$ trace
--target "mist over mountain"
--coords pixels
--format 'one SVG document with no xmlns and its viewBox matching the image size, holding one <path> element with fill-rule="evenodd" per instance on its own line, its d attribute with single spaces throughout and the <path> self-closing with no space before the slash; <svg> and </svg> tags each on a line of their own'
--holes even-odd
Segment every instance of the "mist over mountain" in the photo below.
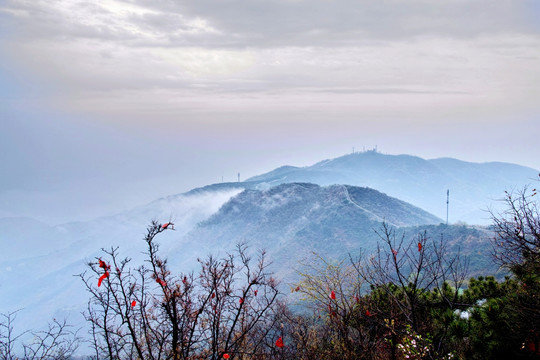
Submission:
<svg viewBox="0 0 540 360">
<path fill-rule="evenodd" d="M 187 272 L 197 268 L 197 258 L 210 254 L 219 255 L 232 250 L 238 242 L 245 241 L 252 250 L 267 249 L 269 260 L 275 263 L 274 269 L 280 277 L 289 277 L 300 260 L 316 252 L 333 257 L 340 257 L 363 248 L 372 250 L 378 241 L 374 231 L 384 220 L 395 226 L 414 226 L 440 223 L 440 219 L 416 207 L 372 189 L 338 185 L 326 187 L 305 183 L 299 184 L 285 184 L 265 190 L 246 189 L 236 184 L 220 184 L 161 199 L 116 216 L 100 218 L 90 222 L 79 222 L 50 227 L 27 220 L 14 223 L 2 235 L 3 244 L 21 238 L 25 241 L 11 250 L 20 252 L 11 258 L 8 253 L 0 263 L 0 292 L 1 298 L 0 313 L 23 308 L 20 317 L 21 324 L 39 319 L 43 324 L 51 316 L 77 321 L 88 297 L 80 280 L 73 276 L 85 271 L 85 263 L 102 255 L 99 249 L 119 246 L 120 254 L 131 258 L 135 267 L 143 264 L 145 245 L 142 240 L 146 227 L 153 218 L 162 222 L 171 221 L 175 222 L 175 231 L 163 232 L 158 239 L 163 256 L 168 257 L 173 270 Z M 31 252 L 21 252 L 22 246 L 35 247 Z M 27 237 L 18 237 L 19 232 Z"/>
<path fill-rule="evenodd" d="M 446 189 L 450 189 L 450 221 L 462 219 L 471 224 L 488 215 L 480 210 L 488 207 L 491 200 L 500 197 L 504 190 L 520 186 L 536 175 L 535 170 L 516 165 L 500 163 L 475 164 L 452 159 L 426 160 L 408 155 L 392 156 L 369 151 L 320 162 L 312 166 L 302 168 L 285 166 L 243 182 L 214 184 L 194 189 L 184 194 L 172 195 L 115 215 L 86 222 L 75 222 L 53 226 L 28 218 L 0 218 L 0 239 L 3 251 L 0 256 L 0 313 L 21 309 L 18 322 L 24 327 L 45 323 L 50 317 L 67 318 L 78 325 L 83 323 L 81 314 L 88 298 L 80 279 L 74 276 L 85 270 L 85 263 L 101 255 L 100 248 L 119 247 L 121 255 L 132 258 L 134 266 L 143 264 L 145 245 L 142 239 L 151 220 L 175 223 L 175 231 L 166 231 L 157 238 L 163 255 L 168 257 L 173 270 L 187 272 L 197 268 L 197 258 L 211 254 L 219 256 L 233 249 L 238 242 L 246 242 L 254 254 L 259 249 L 265 249 L 277 275 L 286 284 L 292 279 L 301 261 L 312 258 L 314 252 L 329 258 L 342 259 L 353 253 L 374 251 L 379 240 L 375 232 L 385 221 L 409 240 L 425 230 L 433 241 L 441 239 L 448 243 L 451 251 L 459 251 L 470 257 L 472 274 L 490 274 L 497 270 L 489 258 L 489 231 L 483 228 L 460 225 L 444 225 L 446 212 Z"/>
<path fill-rule="evenodd" d="M 206 255 L 231 251 L 238 242 L 246 242 L 253 250 L 265 249 L 273 264 L 272 268 L 281 278 L 291 282 L 301 261 L 312 259 L 314 252 L 330 259 L 344 259 L 351 253 L 357 254 L 361 251 L 367 255 L 374 252 L 380 239 L 376 232 L 381 230 L 383 222 L 396 229 L 397 237 L 403 236 L 409 241 L 425 231 L 433 241 L 444 241 L 453 253 L 459 251 L 472 258 L 471 272 L 477 274 L 494 273 L 497 269 L 489 260 L 489 231 L 481 227 L 473 227 L 462 225 L 445 225 L 440 218 L 412 205 L 369 188 L 340 185 L 322 186 L 306 183 L 290 183 L 263 190 L 247 189 L 223 205 L 219 211 L 190 231 L 179 246 L 169 253 L 172 264 L 180 268 L 178 259 L 200 257 Z"/>
<path fill-rule="evenodd" d="M 73 222 L 52 227 L 30 219 L 18 219 L 8 218 L 0 219 L 0 241 L 4 250 L 0 259 L 0 313 L 23 309 L 18 316 L 18 325 L 27 324 L 46 324 L 47 320 L 53 316 L 60 319 L 65 318 L 81 323 L 81 313 L 84 309 L 88 296 L 80 279 L 74 276 L 86 270 L 85 265 L 88 261 L 96 261 L 96 257 L 102 256 L 101 248 L 110 249 L 118 246 L 122 256 L 132 258 L 135 266 L 143 264 L 145 247 L 142 239 L 151 220 L 155 219 L 164 222 L 173 221 L 176 225 L 176 231 L 165 232 L 160 238 L 164 253 L 200 222 L 213 214 L 227 201 L 241 190 L 235 188 L 215 191 L 200 191 L 196 193 L 172 195 L 135 208 L 129 211 L 112 216 L 99 218 L 88 222 Z"/>
<path fill-rule="evenodd" d="M 538 174 L 537 170 L 514 164 L 497 162 L 483 163 L 474 163 L 448 158 L 426 160 L 412 155 L 386 155 L 373 150 L 355 153 L 324 161 L 305 167 L 284 166 L 264 174 L 247 179 L 248 182 L 272 185 L 293 182 L 308 182 L 322 185 L 345 184 L 368 187 L 375 189 L 419 207 L 441 218 L 446 219 L 446 193 L 450 190 L 449 222 L 463 221 L 470 224 L 490 224 L 489 208 L 497 211 L 501 204 L 497 200 L 502 198 L 504 191 L 519 188 L 531 182 Z"/>
<path fill-rule="evenodd" d="M 374 239 L 373 229 L 379 226 L 382 221 L 398 226 L 439 223 L 441 220 L 422 210 L 397 199 L 391 198 L 372 189 L 338 185 L 326 187 L 303 183 L 284 184 L 265 190 L 246 190 L 226 203 L 219 211 L 188 234 L 188 240 L 198 244 L 205 244 L 208 250 L 228 248 L 237 241 L 245 241 L 259 248 L 264 248 L 281 254 L 272 257 L 292 256 L 300 257 L 313 251 L 318 252 L 329 251 L 334 254 L 344 254 L 363 245 L 371 249 L 373 242 L 363 242 L 366 238 Z"/>
</svg>

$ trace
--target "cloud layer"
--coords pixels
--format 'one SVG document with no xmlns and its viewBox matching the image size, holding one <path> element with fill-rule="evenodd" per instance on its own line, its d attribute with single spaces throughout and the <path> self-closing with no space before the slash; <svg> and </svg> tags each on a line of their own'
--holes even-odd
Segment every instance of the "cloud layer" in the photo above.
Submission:
<svg viewBox="0 0 540 360">
<path fill-rule="evenodd" d="M 204 178 L 218 178 L 226 171 L 236 174 L 238 168 L 250 169 L 250 175 L 287 163 L 306 165 L 357 146 L 379 144 L 385 151 L 414 153 L 424 157 L 453 156 L 475 161 L 496 160 L 512 161 L 539 168 L 535 136 L 539 131 L 540 104 L 540 4 L 535 0 L 516 1 L 460 0 L 427 1 L 289 0 L 222 1 L 118 0 L 5 0 L 0 7 L 0 74 L 5 80 L 0 86 L 3 123 L 2 142 L 4 163 L 11 164 L 10 187 L 32 174 L 52 171 L 58 178 L 87 178 L 86 173 L 105 174 L 103 179 L 124 179 L 127 175 L 113 175 L 126 164 L 130 164 L 129 177 L 153 158 L 173 153 L 177 163 Z M 81 154 L 80 172 L 69 166 L 69 153 Z M 170 177 L 181 172 L 159 168 L 152 177 Z M 87 135 L 86 141 L 67 140 L 75 134 Z M 283 161 L 283 154 L 295 153 L 297 158 Z M 121 138 L 121 141 L 98 140 L 103 129 L 103 139 Z M 145 141 L 144 151 L 134 144 Z M 40 150 L 26 146 L 37 143 Z"/>
</svg>

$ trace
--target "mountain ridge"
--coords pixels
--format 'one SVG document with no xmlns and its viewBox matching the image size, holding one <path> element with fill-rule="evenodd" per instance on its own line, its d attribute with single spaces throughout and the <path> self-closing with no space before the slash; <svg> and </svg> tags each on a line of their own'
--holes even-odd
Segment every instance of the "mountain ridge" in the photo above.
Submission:
<svg viewBox="0 0 540 360">
<path fill-rule="evenodd" d="M 197 258 L 223 251 L 237 242 L 247 240 L 255 249 L 266 248 L 282 264 L 277 269 L 277 276 L 289 276 L 296 263 L 313 251 L 332 257 L 339 257 L 361 248 L 369 252 L 375 249 L 378 238 L 374 232 L 383 220 L 401 229 L 404 225 L 413 232 L 428 226 L 440 232 L 456 227 L 443 225 L 441 218 L 418 206 L 417 200 L 413 205 L 406 198 L 422 199 L 435 197 L 445 210 L 447 186 L 434 180 L 453 178 L 449 174 L 469 168 L 466 173 L 457 177 L 451 190 L 451 212 L 459 201 L 465 209 L 472 203 L 464 201 L 472 189 L 485 197 L 480 180 L 489 183 L 490 193 L 502 194 L 507 184 L 538 172 L 512 164 L 502 165 L 489 163 L 484 167 L 454 159 L 427 160 L 409 155 L 397 156 L 370 153 L 366 154 L 351 154 L 342 158 L 324 160 L 309 167 L 283 166 L 243 182 L 217 183 L 193 189 L 185 193 L 167 196 L 111 216 L 98 218 L 88 222 L 74 222 L 50 226 L 30 219 L 0 220 L 0 240 L 19 256 L 10 256 L 8 251 L 0 261 L 0 312 L 12 311 L 25 306 L 29 312 L 19 318 L 29 323 L 53 315 L 58 318 L 71 314 L 86 295 L 74 275 L 85 270 L 85 263 L 101 255 L 100 249 L 119 245 L 123 256 L 131 257 L 139 265 L 144 249 L 143 235 L 150 220 L 175 223 L 175 231 L 167 231 L 159 237 L 161 249 L 181 271 L 188 271 Z M 489 244 L 479 240 L 479 234 L 465 228 L 459 231 L 461 238 L 453 241 L 458 248 L 463 240 L 486 269 L 491 265 L 482 257 Z M 33 249 L 29 257 L 21 257 L 23 248 Z M 520 173 L 505 179 L 508 171 Z M 407 197 L 396 196 L 397 189 Z M 304 180 L 319 180 L 315 184 Z M 370 181 L 377 185 L 368 187 Z"/>
<path fill-rule="evenodd" d="M 309 182 L 321 185 L 344 184 L 369 187 L 410 203 L 432 213 L 441 218 L 446 218 L 446 193 L 450 189 L 450 207 L 449 222 L 463 221 L 469 223 L 486 224 L 490 223 L 490 217 L 486 210 L 490 208 L 498 209 L 499 205 L 495 200 L 501 198 L 505 190 L 522 187 L 527 184 L 538 174 L 537 170 L 512 163 L 496 162 L 474 163 L 451 158 L 439 158 L 426 160 L 417 156 L 403 154 L 399 155 L 387 155 L 371 150 L 366 152 L 349 154 L 332 159 L 327 159 L 305 167 L 283 166 L 265 173 L 246 179 L 251 183 L 257 182 L 260 186 L 269 186 L 290 182 Z"/>
</svg>

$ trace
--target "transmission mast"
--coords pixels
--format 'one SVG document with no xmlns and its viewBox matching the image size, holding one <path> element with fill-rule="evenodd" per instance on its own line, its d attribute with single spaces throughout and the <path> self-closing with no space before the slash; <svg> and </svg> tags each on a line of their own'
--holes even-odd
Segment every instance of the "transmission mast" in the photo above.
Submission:
<svg viewBox="0 0 540 360">
<path fill-rule="evenodd" d="M 446 225 L 448 225 L 448 221 L 449 205 L 449 189 L 447 189 L 447 202 L 446 200 L 447 208 L 446 221 Z"/>
</svg>

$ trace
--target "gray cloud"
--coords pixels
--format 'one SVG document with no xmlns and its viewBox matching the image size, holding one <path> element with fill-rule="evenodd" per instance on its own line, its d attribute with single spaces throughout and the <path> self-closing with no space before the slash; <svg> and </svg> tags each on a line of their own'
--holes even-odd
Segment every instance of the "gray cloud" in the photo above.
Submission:
<svg viewBox="0 0 540 360">
<path fill-rule="evenodd" d="M 203 0 L 194 2 L 155 2 L 153 8 L 162 11 L 177 12 L 193 17 L 197 16 L 206 19 L 219 30 L 232 36 L 224 44 L 263 46 L 350 45 L 362 40 L 383 39 L 398 39 L 421 35 L 459 37 L 466 37 L 482 35 L 487 33 L 526 32 L 538 32 L 539 25 L 530 14 L 534 10 L 538 15 L 538 7 L 534 1 L 518 2 L 507 0 L 494 2 L 486 0 L 468 1 L 453 0 L 441 1 L 365 1 L 351 0 L 329 1 L 320 0 L 308 1 L 290 1 L 286 0 L 245 2 L 246 1 L 220 1 Z M 144 0 L 138 3 L 144 6 Z"/>
<path fill-rule="evenodd" d="M 8 0 L 2 12 L 4 18 L 15 19 L 18 33 L 29 38 L 54 37 L 60 39 L 79 38 L 83 37 L 122 41 L 141 46 L 157 45 L 164 46 L 264 47 L 269 46 L 326 46 L 349 45 L 376 39 L 400 39 L 416 36 L 470 37 L 496 33 L 537 33 L 540 26 L 536 20 L 540 11 L 534 0 L 517 2 L 509 0 L 493 1 L 486 0 L 464 1 L 459 0 L 431 1 L 419 0 L 406 2 L 398 0 L 385 1 L 327 0 L 296 1 L 284 0 L 247 2 L 238 0 L 220 1 L 208 0 L 172 2 L 168 1 L 70 1 L 41 1 L 29 2 Z"/>
</svg>

